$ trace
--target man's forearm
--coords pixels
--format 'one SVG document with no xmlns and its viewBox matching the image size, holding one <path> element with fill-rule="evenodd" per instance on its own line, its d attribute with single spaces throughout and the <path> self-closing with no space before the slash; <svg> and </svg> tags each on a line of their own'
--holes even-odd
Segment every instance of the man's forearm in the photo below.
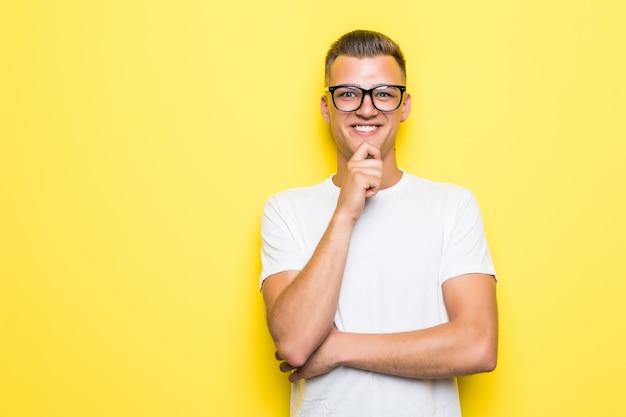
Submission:
<svg viewBox="0 0 626 417">
<path fill-rule="evenodd" d="M 470 328 L 463 324 L 454 322 L 444 324 L 427 329 L 402 333 L 380 334 L 368 334 L 350 333 L 333 330 L 324 342 L 310 357 L 309 361 L 299 368 L 284 363 L 280 368 L 285 372 L 295 371 L 288 376 L 291 382 L 314 377 L 326 373 L 339 366 L 344 366 L 396 376 L 425 379 L 434 378 L 446 378 L 491 371 L 495 368 L 497 356 L 497 328 L 490 325 Z"/>
<path fill-rule="evenodd" d="M 338 363 L 345 366 L 387 374 L 412 378 L 445 378 L 491 371 L 496 367 L 497 347 L 497 335 L 482 333 L 477 329 L 471 329 L 451 322 L 429 329 L 405 333 L 385 334 L 341 334 L 343 349 L 338 355 Z"/>
</svg>

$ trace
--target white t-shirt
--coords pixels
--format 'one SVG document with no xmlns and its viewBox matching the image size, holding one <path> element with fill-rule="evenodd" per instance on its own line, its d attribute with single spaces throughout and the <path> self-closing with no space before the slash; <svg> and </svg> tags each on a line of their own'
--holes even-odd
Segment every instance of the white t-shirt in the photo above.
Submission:
<svg viewBox="0 0 626 417">
<path fill-rule="evenodd" d="M 401 180 L 394 186 L 380 191 L 366 200 L 364 211 L 353 229 L 335 320 L 336 327 L 341 331 L 360 333 L 389 333 L 416 330 L 435 326 L 449 321 L 440 286 L 449 278 L 468 273 L 495 274 L 485 235 L 479 207 L 471 192 L 455 185 L 428 181 L 404 172 Z M 461 416 L 455 379 L 420 380 L 392 376 L 345 367 L 341 367 L 321 376 L 292 385 L 291 415 L 300 417 L 339 416 L 344 417 L 391 416 L 395 417 L 434 416 Z M 330 179 L 313 186 L 289 190 L 273 195 L 266 204 L 262 222 L 262 262 L 261 285 L 268 276 L 286 270 L 301 270 L 309 260 L 326 229 L 335 209 L 340 189 Z"/>
</svg>

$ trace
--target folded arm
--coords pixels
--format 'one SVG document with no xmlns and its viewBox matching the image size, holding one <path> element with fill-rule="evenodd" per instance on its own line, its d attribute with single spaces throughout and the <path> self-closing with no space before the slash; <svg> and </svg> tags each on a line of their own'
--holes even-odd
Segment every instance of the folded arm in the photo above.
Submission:
<svg viewBox="0 0 626 417">
<path fill-rule="evenodd" d="M 362 334 L 341 332 L 333 328 L 326 339 L 303 366 L 295 367 L 285 363 L 281 364 L 281 368 L 284 372 L 293 371 L 289 378 L 293 382 L 303 378 L 309 378 L 326 373 L 338 366 L 345 366 L 399 376 L 414 378 L 437 378 L 452 377 L 490 371 L 496 367 L 498 331 L 495 280 L 491 275 L 479 274 L 468 274 L 450 279 L 443 284 L 442 290 L 450 322 L 434 327 L 410 332 L 385 334 Z"/>
</svg>

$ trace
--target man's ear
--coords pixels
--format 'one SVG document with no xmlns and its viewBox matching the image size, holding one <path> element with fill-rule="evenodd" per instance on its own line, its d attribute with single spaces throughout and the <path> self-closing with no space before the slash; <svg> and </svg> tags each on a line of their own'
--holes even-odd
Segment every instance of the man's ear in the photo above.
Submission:
<svg viewBox="0 0 626 417">
<path fill-rule="evenodd" d="M 411 107 L 411 97 L 409 93 L 406 93 L 404 99 L 403 99 L 401 116 L 400 121 L 403 122 L 407 119 L 410 113 Z"/>
<path fill-rule="evenodd" d="M 322 95 L 320 102 L 320 107 L 321 113 L 323 118 L 326 123 L 330 123 L 330 117 L 328 104 L 328 100 L 326 95 Z"/>
</svg>

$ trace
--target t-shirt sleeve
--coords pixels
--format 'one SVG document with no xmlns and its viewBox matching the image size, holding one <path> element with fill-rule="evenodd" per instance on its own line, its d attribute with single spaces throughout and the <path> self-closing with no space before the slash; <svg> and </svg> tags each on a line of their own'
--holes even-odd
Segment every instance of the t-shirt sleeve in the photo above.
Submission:
<svg viewBox="0 0 626 417">
<path fill-rule="evenodd" d="M 450 216 L 447 226 L 448 231 L 443 254 L 440 278 L 441 284 L 448 279 L 461 275 L 472 273 L 481 273 L 495 276 L 495 270 L 488 245 L 484 229 L 483 221 L 479 206 L 473 194 L 467 190 L 463 190 L 454 209 L 454 215 Z"/>
<path fill-rule="evenodd" d="M 307 259 L 304 251 L 295 234 L 297 229 L 294 223 L 293 216 L 285 206 L 279 200 L 276 196 L 272 196 L 267 202 L 264 208 L 261 226 L 261 254 L 262 270 L 259 285 L 262 287 L 264 280 L 268 277 L 279 272 L 290 270 L 300 270 L 306 265 Z"/>
</svg>

